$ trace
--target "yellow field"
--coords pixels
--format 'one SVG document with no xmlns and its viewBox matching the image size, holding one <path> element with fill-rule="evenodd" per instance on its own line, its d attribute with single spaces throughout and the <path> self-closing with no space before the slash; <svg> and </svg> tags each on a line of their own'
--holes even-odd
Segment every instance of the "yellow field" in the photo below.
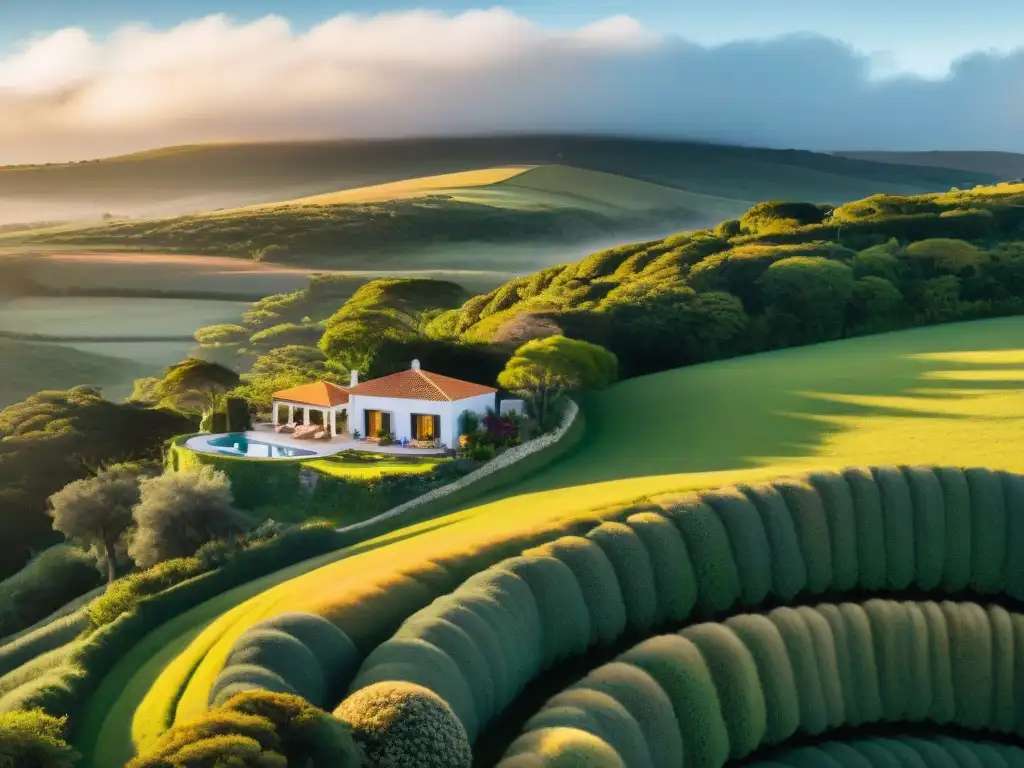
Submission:
<svg viewBox="0 0 1024 768">
<path fill-rule="evenodd" d="M 248 206 L 228 212 L 215 212 L 208 215 L 217 216 L 245 210 L 262 210 L 281 207 L 331 205 L 379 202 L 423 196 L 433 194 L 450 194 L 468 188 L 498 184 L 528 171 L 533 166 L 512 166 L 482 169 L 415 178 L 394 182 L 327 193 L 268 204 Z"/>
<path fill-rule="evenodd" d="M 1021 317 L 921 329 L 776 352 L 683 369 L 627 381 L 583 403 L 588 427 L 577 452 L 497 497 L 449 515 L 272 576 L 204 606 L 205 616 L 222 615 L 200 631 L 156 680 L 117 680 L 124 689 L 145 684 L 148 691 L 140 706 L 133 704 L 133 738 L 140 747 L 152 742 L 173 711 L 180 722 L 203 712 L 209 689 L 236 638 L 255 622 L 283 611 L 314 610 L 329 617 L 358 640 L 365 640 L 365 628 L 384 615 L 409 613 L 431 597 L 416 584 L 442 585 L 455 576 L 449 570 L 460 557 L 475 554 L 481 567 L 497 557 L 495 544 L 512 540 L 511 548 L 554 535 L 574 519 L 600 517 L 621 503 L 670 492 L 764 478 L 808 469 L 861 464 L 912 463 L 977 465 L 1024 472 L 1024 322 Z M 105 716 L 96 752 L 111 749 L 120 701 Z"/>
</svg>

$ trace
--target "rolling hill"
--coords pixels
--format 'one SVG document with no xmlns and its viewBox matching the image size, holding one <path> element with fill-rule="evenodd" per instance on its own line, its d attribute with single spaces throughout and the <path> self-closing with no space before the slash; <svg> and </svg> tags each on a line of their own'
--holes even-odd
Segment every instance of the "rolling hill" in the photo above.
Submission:
<svg viewBox="0 0 1024 768">
<path fill-rule="evenodd" d="M 759 149 L 677 141 L 663 141 L 595 136 L 521 136 L 363 141 L 287 142 L 180 146 L 106 159 L 74 163 L 0 168 L 0 223 L 100 217 L 103 213 L 137 216 L 166 216 L 212 209 L 275 202 L 421 177 L 503 166 L 561 164 L 640 179 L 701 194 L 748 200 L 787 198 L 837 202 L 878 192 L 913 193 L 993 181 L 987 174 L 911 165 L 901 166 L 804 151 Z"/>
<path fill-rule="evenodd" d="M 933 151 L 911 152 L 873 151 L 861 151 L 859 152 L 841 152 L 836 155 L 856 160 L 910 166 L 956 169 L 971 173 L 987 174 L 1005 180 L 1024 178 L 1024 154 L 1008 152 L 968 151 Z"/>
</svg>

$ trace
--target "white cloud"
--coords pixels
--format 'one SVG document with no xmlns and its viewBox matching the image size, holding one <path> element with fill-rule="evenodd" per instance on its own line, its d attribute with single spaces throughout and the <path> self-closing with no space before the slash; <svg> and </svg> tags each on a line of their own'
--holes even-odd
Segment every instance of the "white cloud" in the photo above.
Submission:
<svg viewBox="0 0 1024 768">
<path fill-rule="evenodd" d="M 1024 149 L 1024 52 L 974 54 L 955 63 L 946 78 L 878 77 L 879 58 L 824 38 L 805 35 L 704 47 L 656 33 L 627 16 L 615 16 L 575 30 L 546 29 L 508 11 L 494 8 L 451 16 L 425 11 L 337 17 L 300 33 L 276 15 L 241 25 L 224 16 L 205 17 L 165 31 L 131 25 L 100 41 L 75 28 L 30 41 L 0 61 L 0 163 L 98 156 L 166 144 L 216 140 L 431 135 L 532 131 L 587 131 L 685 137 L 812 149 L 911 148 Z"/>
</svg>

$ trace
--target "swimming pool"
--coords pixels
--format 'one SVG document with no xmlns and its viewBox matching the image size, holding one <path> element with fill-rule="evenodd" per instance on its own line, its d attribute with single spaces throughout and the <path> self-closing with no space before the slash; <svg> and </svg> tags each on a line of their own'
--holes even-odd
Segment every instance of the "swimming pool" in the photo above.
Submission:
<svg viewBox="0 0 1024 768">
<path fill-rule="evenodd" d="M 218 453 L 233 456 L 242 456 L 254 458 L 295 458 L 318 456 L 316 451 L 292 447 L 253 439 L 244 434 L 238 433 L 231 433 L 212 438 L 207 441 L 207 445 Z"/>
</svg>

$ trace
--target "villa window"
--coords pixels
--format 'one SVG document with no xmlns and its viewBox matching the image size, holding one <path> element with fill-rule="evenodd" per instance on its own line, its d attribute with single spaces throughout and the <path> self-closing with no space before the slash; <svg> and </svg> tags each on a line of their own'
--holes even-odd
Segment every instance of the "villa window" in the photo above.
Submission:
<svg viewBox="0 0 1024 768">
<path fill-rule="evenodd" d="M 414 440 L 423 441 L 430 441 L 438 438 L 440 433 L 440 417 L 436 415 L 424 414 L 411 414 L 411 434 Z"/>
<path fill-rule="evenodd" d="M 368 410 L 364 412 L 364 419 L 365 433 L 367 437 L 377 437 L 380 432 L 390 433 L 392 431 L 391 424 L 391 414 L 377 410 Z"/>
</svg>

